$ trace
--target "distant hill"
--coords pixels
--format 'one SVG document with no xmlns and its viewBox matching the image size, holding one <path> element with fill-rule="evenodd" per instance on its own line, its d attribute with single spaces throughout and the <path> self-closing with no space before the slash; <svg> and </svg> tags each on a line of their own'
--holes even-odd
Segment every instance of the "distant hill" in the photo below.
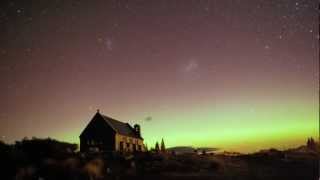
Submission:
<svg viewBox="0 0 320 180">
<path fill-rule="evenodd" d="M 177 154 L 192 154 L 192 153 L 196 154 L 200 154 L 205 151 L 207 153 L 213 153 L 215 151 L 219 150 L 218 148 L 202 147 L 197 148 L 190 146 L 177 146 L 175 147 L 167 148 L 167 151 L 171 152 L 175 152 Z"/>
<path fill-rule="evenodd" d="M 302 154 L 312 154 L 319 155 L 320 153 L 320 149 L 319 145 L 318 145 L 313 148 L 311 148 L 305 145 L 301 146 L 300 146 L 296 148 L 289 149 L 283 152 L 289 153 Z"/>
<path fill-rule="evenodd" d="M 167 151 L 171 152 L 175 152 L 177 154 L 194 153 L 195 153 L 195 149 L 193 147 L 189 146 L 179 146 L 175 147 L 167 148 Z"/>
</svg>

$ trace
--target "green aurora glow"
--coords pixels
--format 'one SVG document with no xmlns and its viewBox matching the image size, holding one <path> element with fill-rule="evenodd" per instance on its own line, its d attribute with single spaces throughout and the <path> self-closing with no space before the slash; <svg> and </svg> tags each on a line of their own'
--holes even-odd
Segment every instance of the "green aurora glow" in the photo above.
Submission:
<svg viewBox="0 0 320 180">
<path fill-rule="evenodd" d="M 164 137 L 167 147 L 178 146 L 215 147 L 225 150 L 244 152 L 250 152 L 272 147 L 282 149 L 284 149 L 304 144 L 307 137 L 317 137 L 319 124 L 318 123 L 319 116 L 318 112 L 319 106 L 318 104 L 310 106 L 305 103 L 292 102 L 286 105 L 277 104 L 277 105 L 268 104 L 251 107 L 253 106 L 241 104 L 237 104 L 221 106 L 212 106 L 206 105 L 193 108 L 176 111 L 172 110 L 164 110 L 160 112 L 153 113 L 153 121 L 143 121 L 137 122 L 142 125 L 142 131 L 145 142 L 150 147 L 154 145 L 156 141 L 160 141 Z M 77 143 L 80 141 L 77 138 L 83 127 L 79 127 L 72 132 L 58 137 L 64 140 Z M 135 123 L 132 120 L 131 124 Z"/>
</svg>

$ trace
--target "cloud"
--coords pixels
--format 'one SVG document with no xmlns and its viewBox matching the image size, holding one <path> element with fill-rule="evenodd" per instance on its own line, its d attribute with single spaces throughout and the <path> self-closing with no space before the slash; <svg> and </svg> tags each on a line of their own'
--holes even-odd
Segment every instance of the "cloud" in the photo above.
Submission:
<svg viewBox="0 0 320 180">
<path fill-rule="evenodd" d="M 113 41 L 109 38 L 108 38 L 105 40 L 105 44 L 106 46 L 109 51 L 113 50 Z"/>
<path fill-rule="evenodd" d="M 148 122 L 152 121 L 154 119 L 150 116 L 149 116 L 144 119 L 144 120 Z"/>
</svg>

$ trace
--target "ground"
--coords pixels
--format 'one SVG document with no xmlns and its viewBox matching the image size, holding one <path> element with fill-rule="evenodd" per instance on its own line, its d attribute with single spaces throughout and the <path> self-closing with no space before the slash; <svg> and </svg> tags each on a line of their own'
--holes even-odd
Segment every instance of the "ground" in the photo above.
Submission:
<svg viewBox="0 0 320 180">
<path fill-rule="evenodd" d="M 160 153 L 150 152 L 130 154 L 120 154 L 116 153 L 110 154 L 103 153 L 97 154 L 80 153 L 76 151 L 76 147 L 72 144 L 62 143 L 52 140 L 43 140 L 36 139 L 32 140 L 24 140 L 13 145 L 0 144 L 1 179 L 31 180 L 53 180 L 60 179 L 83 180 L 92 179 L 103 180 L 130 180 L 134 179 L 147 180 L 219 180 L 316 180 L 319 176 L 319 149 L 303 146 L 299 148 L 283 151 L 272 149 L 250 154 L 232 154 L 228 153 L 214 154 L 186 154 Z"/>
</svg>

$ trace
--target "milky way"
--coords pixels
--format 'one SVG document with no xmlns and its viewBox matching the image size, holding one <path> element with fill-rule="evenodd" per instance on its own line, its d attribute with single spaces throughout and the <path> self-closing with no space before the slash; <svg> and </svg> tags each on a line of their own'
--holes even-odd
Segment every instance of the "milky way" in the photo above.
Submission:
<svg viewBox="0 0 320 180">
<path fill-rule="evenodd" d="M 3 141 L 10 142 L 26 137 L 51 137 L 72 142 L 78 142 L 78 136 L 98 108 L 105 114 L 120 120 L 141 124 L 144 138 L 149 145 L 164 137 L 168 146 L 186 145 L 201 146 L 211 146 L 242 151 L 249 151 L 269 147 L 286 148 L 303 143 L 307 137 L 318 135 L 319 85 L 319 36 L 318 17 L 319 13 L 317 0 L 264 0 L 248 1 L 240 0 L 210 1 L 198 0 L 136 1 L 132 0 L 88 1 L 81 0 L 9 1 L 1 1 L 0 12 L 0 92 L 0 136 Z"/>
</svg>

